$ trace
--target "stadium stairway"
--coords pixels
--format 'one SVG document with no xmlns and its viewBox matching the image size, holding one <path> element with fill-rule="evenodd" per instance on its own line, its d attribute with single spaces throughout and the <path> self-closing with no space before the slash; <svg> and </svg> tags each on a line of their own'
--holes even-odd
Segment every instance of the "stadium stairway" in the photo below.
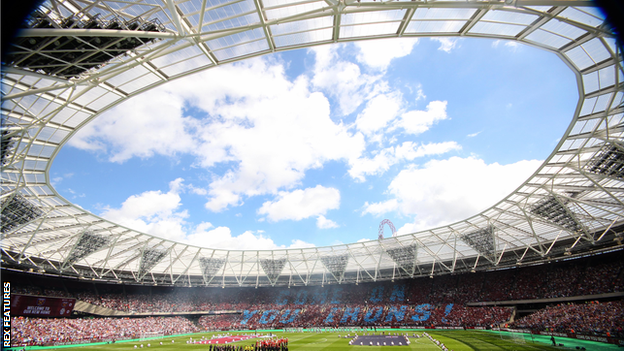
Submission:
<svg viewBox="0 0 624 351">
<path fill-rule="evenodd" d="M 517 314 L 517 307 L 514 306 L 513 310 L 508 321 L 506 323 L 510 324 L 514 322 L 516 314 Z"/>
</svg>

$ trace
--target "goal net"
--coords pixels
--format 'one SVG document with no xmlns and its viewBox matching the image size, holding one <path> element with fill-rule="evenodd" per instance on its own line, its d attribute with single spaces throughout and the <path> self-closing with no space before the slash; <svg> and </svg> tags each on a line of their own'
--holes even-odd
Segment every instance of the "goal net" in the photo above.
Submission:
<svg viewBox="0 0 624 351">
<path fill-rule="evenodd" d="M 150 332 L 142 332 L 140 335 L 140 340 L 155 339 L 163 338 L 164 336 L 164 331 L 154 331 Z"/>
<path fill-rule="evenodd" d="M 499 336 L 500 334 L 501 339 L 507 340 L 518 344 L 526 344 L 525 335 L 526 334 L 518 330 L 508 329 L 505 331 L 499 331 Z"/>
</svg>

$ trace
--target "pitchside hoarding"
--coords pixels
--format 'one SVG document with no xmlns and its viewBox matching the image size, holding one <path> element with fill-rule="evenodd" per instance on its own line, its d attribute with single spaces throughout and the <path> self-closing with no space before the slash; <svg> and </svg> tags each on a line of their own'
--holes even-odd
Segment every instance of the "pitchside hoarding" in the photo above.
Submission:
<svg viewBox="0 0 624 351">
<path fill-rule="evenodd" d="M 71 298 L 60 298 L 19 295 L 13 294 L 11 302 L 11 314 L 15 316 L 27 316 L 50 317 L 65 317 L 70 316 L 75 305 L 75 299 Z"/>
</svg>

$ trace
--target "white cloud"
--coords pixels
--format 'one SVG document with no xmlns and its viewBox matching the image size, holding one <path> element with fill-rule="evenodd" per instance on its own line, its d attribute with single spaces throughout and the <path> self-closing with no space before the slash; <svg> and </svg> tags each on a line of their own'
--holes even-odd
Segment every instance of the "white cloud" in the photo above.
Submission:
<svg viewBox="0 0 624 351">
<path fill-rule="evenodd" d="M 390 93 L 377 95 L 368 101 L 365 108 L 357 117 L 355 122 L 358 129 L 366 135 L 370 135 L 383 129 L 386 125 L 397 117 L 400 112 L 402 104 L 402 97 L 399 91 L 395 91 Z"/>
<path fill-rule="evenodd" d="M 470 138 L 478 136 L 482 131 L 477 132 L 466 135 Z"/>
<path fill-rule="evenodd" d="M 316 226 L 321 229 L 325 229 L 336 228 L 340 226 L 335 222 L 326 218 L 325 216 L 321 215 L 320 214 L 317 218 Z"/>
<path fill-rule="evenodd" d="M 74 173 L 67 173 L 62 175 L 53 177 L 51 180 L 51 184 L 56 187 L 56 186 L 64 180 L 69 179 L 71 179 L 74 175 Z"/>
<path fill-rule="evenodd" d="M 291 241 L 291 245 L 288 246 L 288 248 L 309 248 L 317 246 L 299 239 L 294 239 Z"/>
<path fill-rule="evenodd" d="M 391 147 L 380 150 L 372 159 L 364 157 L 353 159 L 349 161 L 351 167 L 348 172 L 351 177 L 360 181 L 365 181 L 365 176 L 382 174 L 392 166 L 406 160 L 410 161 L 420 157 L 443 154 L 455 150 L 460 150 L 462 146 L 453 141 L 438 143 L 419 144 L 409 141 L 395 147 Z"/>
<path fill-rule="evenodd" d="M 322 187 L 299 189 L 307 171 L 321 168 L 330 161 L 347 161 L 351 178 L 364 181 L 366 176 L 382 174 L 393 165 L 429 155 L 438 155 L 462 148 L 456 142 L 421 144 L 410 142 L 374 150 L 369 158 L 362 155 L 380 131 L 403 129 L 406 134 L 419 134 L 428 130 L 439 121 L 447 119 L 447 101 L 431 101 L 424 110 L 404 111 L 405 102 L 400 92 L 389 89 L 381 74 L 377 76 L 362 74 L 357 64 L 341 60 L 335 51 L 345 46 L 322 46 L 310 50 L 317 55 L 312 77 L 301 76 L 293 81 L 286 76 L 284 64 L 268 58 L 258 58 L 210 70 L 181 81 L 174 81 L 132 99 L 86 126 L 77 137 L 72 138 L 72 144 L 83 149 L 105 151 L 111 161 L 122 162 L 132 157 L 149 157 L 157 154 L 171 156 L 185 153 L 196 157 L 194 167 L 213 172 L 208 184 L 196 184 L 183 187 L 190 193 L 207 197 L 206 209 L 216 212 L 244 204 L 252 196 L 275 195 L 274 200 L 265 202 L 257 211 L 260 221 L 272 222 L 315 218 L 317 228 L 336 228 L 339 224 L 325 217 L 328 211 L 340 207 L 339 189 Z M 214 227 L 209 223 L 195 226 L 187 222 L 189 214 L 181 208 L 182 179 L 173 181 L 168 192 L 151 191 L 129 197 L 119 208 L 107 208 L 102 215 L 123 225 L 151 234 L 210 247 L 237 248 L 274 248 L 279 247 L 265 233 L 251 230 L 237 234 L 226 227 Z M 423 169 L 413 168 L 402 171 L 391 184 L 387 193 L 394 198 L 378 203 L 366 203 L 361 213 L 377 215 L 393 211 L 416 217 L 414 227 L 441 223 L 462 213 L 474 214 L 475 203 L 448 195 L 458 181 L 435 174 L 444 166 L 431 161 Z M 396 51 L 377 55 L 367 50 L 366 45 L 359 45 L 358 59 L 368 66 L 384 69 L 391 60 L 411 51 L 413 43 L 395 46 Z M 337 100 L 342 113 L 350 113 L 368 102 L 351 127 L 330 119 L 330 104 L 326 95 L 313 89 L 319 89 Z M 456 201 L 460 209 L 439 215 L 434 210 Z M 205 113 L 201 119 L 184 115 L 189 107 Z M 446 180 L 439 201 L 433 189 Z M 297 240 L 291 244 L 301 248 L 311 244 Z M 417 200 L 423 193 L 429 197 L 420 206 Z M 486 170 L 494 174 L 494 165 L 485 165 Z M 421 87 L 415 99 L 425 98 Z M 466 159 L 452 158 L 448 162 L 455 163 Z M 420 178 L 422 185 L 409 183 Z M 426 183 L 431 189 L 421 187 Z"/>
<path fill-rule="evenodd" d="M 283 220 L 299 220 L 316 216 L 323 215 L 329 210 L 339 208 L 340 202 L 340 193 L 338 189 L 332 188 L 328 188 L 318 185 L 313 188 L 307 188 L 303 190 L 295 190 L 291 192 L 282 191 L 278 193 L 276 200 L 265 202 L 258 211 L 258 214 L 267 216 L 270 221 L 275 222 Z"/>
<path fill-rule="evenodd" d="M 371 214 L 376 216 L 395 211 L 398 209 L 399 204 L 397 199 L 392 199 L 385 201 L 371 204 L 365 201 L 364 210 L 361 215 L 367 214 Z"/>
<path fill-rule="evenodd" d="M 350 168 L 348 172 L 351 177 L 362 182 L 365 181 L 365 175 L 373 175 L 380 174 L 386 171 L 397 162 L 397 161 L 393 154 L 394 148 L 388 148 L 381 151 L 372 158 L 368 158 L 364 157 L 350 160 Z"/>
<path fill-rule="evenodd" d="M 183 179 L 179 178 L 169 183 L 169 191 L 165 193 L 161 191 L 147 191 L 140 194 L 131 196 L 123 202 L 120 208 L 113 208 L 107 207 L 100 215 L 105 218 L 121 225 L 146 233 L 165 238 L 178 240 L 184 237 L 185 233 L 184 226 L 188 214 L 185 210 L 180 210 L 181 200 L 179 193 L 181 191 Z"/>
<path fill-rule="evenodd" d="M 86 197 L 86 194 L 84 193 L 77 194 L 73 189 L 69 188 L 67 188 L 66 191 L 70 193 L 72 195 L 71 198 L 72 199 L 82 198 Z"/>
<path fill-rule="evenodd" d="M 293 248 L 313 247 L 314 245 L 295 238 L 289 246 L 278 245 L 261 230 L 251 231 L 246 231 L 238 235 L 233 235 L 230 228 L 222 226 L 214 227 L 211 223 L 203 222 L 195 226 L 190 225 L 187 221 L 188 216 L 187 211 L 182 209 L 180 194 L 184 188 L 182 179 L 179 178 L 169 183 L 170 190 L 165 193 L 161 191 L 147 191 L 140 194 L 131 196 L 123 202 L 120 208 L 106 208 L 101 216 L 112 221 L 141 232 L 202 247 L 222 249 L 242 250 L 246 249 L 255 250 Z"/>
<path fill-rule="evenodd" d="M 496 48 L 501 44 L 499 43 L 504 42 L 504 46 L 510 50 L 510 51 L 515 52 L 521 47 L 519 43 L 520 42 L 515 41 L 505 40 L 500 40 L 500 39 L 492 42 L 492 48 Z"/>
<path fill-rule="evenodd" d="M 225 174 L 215 176 L 208 189 L 209 197 L 206 207 L 212 211 L 221 211 L 228 207 L 241 205 L 246 197 L 274 193 L 280 189 L 296 187 L 308 170 L 322 167 L 326 161 L 355 158 L 364 150 L 365 144 L 363 135 L 350 133 L 347 126 L 331 121 L 329 102 L 322 93 L 310 92 L 308 79 L 302 76 L 294 82 L 289 81 L 285 75 L 283 66 L 269 65 L 267 61 L 255 60 L 248 63 L 238 65 L 230 72 L 217 71 L 214 75 L 205 77 L 211 81 L 225 80 L 235 82 L 245 81 L 247 87 L 252 86 L 254 90 L 243 94 L 238 90 L 239 84 L 228 87 L 222 99 L 204 106 L 210 113 L 226 117 L 221 121 L 216 120 L 209 124 L 201 127 L 198 138 L 202 141 L 197 150 L 201 166 L 208 168 L 219 162 L 235 162 L 234 166 Z M 207 94 L 222 94 L 224 92 L 208 91 Z"/>
<path fill-rule="evenodd" d="M 196 187 L 190 183 L 186 188 L 191 193 L 204 196 L 208 194 L 208 190 L 204 189 L 206 188 Z"/>
<path fill-rule="evenodd" d="M 307 170 L 321 168 L 326 161 L 357 158 L 365 148 L 364 138 L 360 133 L 352 134 L 345 125 L 334 123 L 330 117 L 329 101 L 320 93 L 312 93 L 307 90 L 307 80 L 298 79 L 293 85 L 288 85 L 286 78 L 282 77 L 285 82 L 280 91 L 271 93 L 280 95 L 255 99 L 247 98 L 246 103 L 222 107 L 231 118 L 246 118 L 250 123 L 213 122 L 201 130 L 202 145 L 198 148 L 202 156 L 202 166 L 207 168 L 219 161 L 235 161 L 235 165 L 223 175 L 215 176 L 209 187 L 209 200 L 206 207 L 212 211 L 221 211 L 230 206 L 238 206 L 244 201 L 244 197 L 275 193 L 281 189 L 288 189 L 299 185 Z M 259 74 L 251 71 L 247 75 Z"/>
<path fill-rule="evenodd" d="M 404 233 L 439 226 L 467 218 L 495 204 L 513 191 L 541 165 L 542 161 L 535 160 L 527 161 L 521 161 L 507 165 L 501 165 L 497 163 L 487 164 L 482 160 L 474 157 L 462 158 L 456 156 L 445 160 L 432 160 L 425 164 L 423 169 L 413 166 L 400 172 L 390 184 L 387 191 L 394 199 L 379 203 L 365 204 L 365 209 L 363 213 L 380 214 L 390 210 L 395 205 L 391 200 L 396 200 L 396 208 L 403 215 L 415 217 L 415 221 L 402 227 L 399 232 Z"/>
<path fill-rule="evenodd" d="M 446 111 L 447 101 L 431 101 L 427 106 L 425 111 L 421 110 L 414 110 L 406 112 L 402 115 L 400 120 L 397 125 L 405 130 L 405 133 L 417 135 L 429 130 L 431 126 L 441 120 L 444 120 L 448 118 Z"/>
<path fill-rule="evenodd" d="M 258 58 L 212 69 L 179 81 L 174 81 L 133 98 L 86 126 L 79 136 L 72 139 L 74 146 L 85 149 L 97 149 L 108 153 L 111 161 L 122 162 L 132 157 L 148 157 L 158 154 L 170 156 L 185 153 L 196 157 L 195 166 L 209 170 L 220 164 L 225 165 L 218 173 L 211 173 L 212 177 L 207 186 L 195 184 L 190 191 L 207 197 L 206 208 L 211 211 L 222 211 L 232 206 L 241 206 L 248 197 L 276 193 L 280 190 L 293 188 L 299 185 L 307 170 L 320 168 L 329 161 L 357 158 L 366 147 L 363 134 L 349 131 L 350 127 L 331 121 L 329 101 L 322 93 L 311 91 L 311 84 L 305 75 L 293 81 L 287 79 L 284 64 L 269 58 Z M 185 117 L 185 111 L 190 107 L 204 112 L 207 116 Z M 359 72 L 353 76 L 359 83 L 361 79 Z"/>
<path fill-rule="evenodd" d="M 380 70 L 386 70 L 392 60 L 392 59 L 406 56 L 410 54 L 413 48 L 418 42 L 418 38 L 403 38 L 399 39 L 374 40 L 366 41 L 359 41 L 353 44 L 359 49 L 356 57 L 358 61 L 372 68 Z"/>
<path fill-rule="evenodd" d="M 245 191 L 254 190 L 253 184 L 249 184 L 249 187 L 243 188 L 245 185 L 241 182 L 237 182 L 234 172 L 228 171 L 226 175 L 213 181 L 210 185 L 210 189 L 209 191 L 210 197 L 209 201 L 205 203 L 205 208 L 213 212 L 219 212 L 224 210 L 229 206 L 241 206 L 243 202 L 239 193 Z"/>
<path fill-rule="evenodd" d="M 426 99 L 426 95 L 425 95 L 421 84 L 419 84 L 416 89 L 416 96 L 415 101 L 418 101 Z"/>
<path fill-rule="evenodd" d="M 292 244 L 288 246 L 282 245 L 276 245 L 274 241 L 270 238 L 265 236 L 262 231 L 246 231 L 237 236 L 232 234 L 230 228 L 221 226 L 214 228 L 208 223 L 209 226 L 200 226 L 184 240 L 190 244 L 217 249 L 244 250 L 266 250 L 290 248 L 297 248 L 314 247 L 314 245 L 301 240 L 292 240 Z"/>
<path fill-rule="evenodd" d="M 411 142 L 405 142 L 400 146 L 396 148 L 396 156 L 408 160 L 412 160 L 418 157 L 422 157 L 426 156 L 443 154 L 452 151 L 457 150 L 461 150 L 461 145 L 460 145 L 453 141 L 437 143 L 431 143 L 419 145 L 417 149 L 415 144 Z"/>
<path fill-rule="evenodd" d="M 443 37 L 435 37 L 430 40 L 437 41 L 440 43 L 438 50 L 443 51 L 447 53 L 451 53 L 452 50 L 456 48 L 458 41 L 459 40 L 455 38 Z"/>
<path fill-rule="evenodd" d="M 314 65 L 312 82 L 313 86 L 320 89 L 337 100 L 339 109 L 342 115 L 347 115 L 353 112 L 361 105 L 372 89 L 373 85 L 381 77 L 362 74 L 360 68 L 357 64 L 339 59 L 338 51 L 345 45 L 326 45 L 309 49 L 315 54 L 315 65 Z"/>
<path fill-rule="evenodd" d="M 133 157 L 147 158 L 157 154 L 169 156 L 192 151 L 194 145 L 193 138 L 191 133 L 195 123 L 191 118 L 183 117 L 182 112 L 184 105 L 184 100 L 182 96 L 166 89 L 156 89 L 149 92 L 135 97 L 112 109 L 85 126 L 69 141 L 69 145 L 85 150 L 106 152 L 109 156 L 109 161 L 121 163 Z"/>
<path fill-rule="evenodd" d="M 520 48 L 520 44 L 516 41 L 506 41 L 505 44 L 505 46 L 509 48 L 511 51 L 515 52 Z"/>
</svg>

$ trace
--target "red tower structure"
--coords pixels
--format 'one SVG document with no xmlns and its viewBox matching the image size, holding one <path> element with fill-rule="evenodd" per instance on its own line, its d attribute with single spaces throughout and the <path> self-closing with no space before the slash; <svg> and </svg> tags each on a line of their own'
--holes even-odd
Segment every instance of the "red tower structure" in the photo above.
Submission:
<svg viewBox="0 0 624 351">
<path fill-rule="evenodd" d="M 383 232 L 384 230 L 384 224 L 387 224 L 390 228 L 392 232 L 392 236 L 395 236 L 396 234 L 396 230 L 392 222 L 388 219 L 384 219 L 380 224 L 379 226 L 378 233 L 378 239 L 380 240 L 384 238 Z"/>
</svg>

